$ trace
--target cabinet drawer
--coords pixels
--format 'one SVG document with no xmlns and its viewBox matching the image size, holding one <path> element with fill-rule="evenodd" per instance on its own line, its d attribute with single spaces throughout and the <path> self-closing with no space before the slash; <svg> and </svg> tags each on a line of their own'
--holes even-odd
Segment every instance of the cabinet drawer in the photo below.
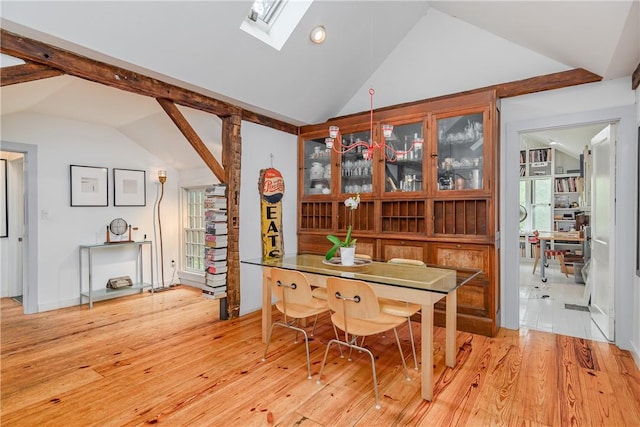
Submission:
<svg viewBox="0 0 640 427">
<path fill-rule="evenodd" d="M 466 330 L 491 336 L 495 334 L 495 305 L 493 301 L 495 293 L 495 280 L 491 279 L 493 272 L 491 267 L 492 253 L 493 247 L 488 245 L 443 242 L 441 243 L 432 243 L 430 247 L 429 262 L 438 265 L 482 270 L 481 274 L 458 289 L 457 294 L 457 307 L 460 330 Z M 445 301 L 441 301 L 436 304 L 436 311 L 442 314 L 445 309 Z"/>
<path fill-rule="evenodd" d="M 381 243 L 381 261 L 387 261 L 393 258 L 399 258 L 414 259 L 423 261 L 427 259 L 427 249 L 428 245 L 426 242 L 405 240 L 383 240 Z"/>
<path fill-rule="evenodd" d="M 490 274 L 490 259 L 491 247 L 487 245 L 482 245 L 459 243 L 433 243 L 431 246 L 432 250 L 429 259 L 430 263 L 450 267 L 455 267 L 475 269 L 480 269 L 486 274 Z"/>
</svg>

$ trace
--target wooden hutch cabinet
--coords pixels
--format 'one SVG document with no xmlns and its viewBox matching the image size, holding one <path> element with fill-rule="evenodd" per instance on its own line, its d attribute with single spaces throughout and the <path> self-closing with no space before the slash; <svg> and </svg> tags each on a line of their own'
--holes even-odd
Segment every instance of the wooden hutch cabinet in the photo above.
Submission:
<svg viewBox="0 0 640 427">
<path fill-rule="evenodd" d="M 484 273 L 458 290 L 458 327 L 462 330 L 495 337 L 499 326 L 499 249 L 498 245 L 499 145 L 498 141 L 499 107 L 494 91 L 447 97 L 378 110 L 373 113 L 373 142 L 382 146 L 375 149 L 368 159 L 366 147 L 359 143 L 371 140 L 370 112 L 333 119 L 326 123 L 302 127 L 299 139 L 298 252 L 324 254 L 331 246 L 325 235 L 333 234 L 344 238 L 349 217 L 343 200 L 359 192 L 362 201 L 353 216 L 353 236 L 357 238 L 357 251 L 382 262 L 395 257 L 419 259 L 431 264 L 481 269 Z M 329 137 L 329 126 L 340 127 L 334 148 L 327 148 L 325 138 Z M 444 324 L 444 300 L 436 305 L 435 324 Z M 383 125 L 393 125 L 393 129 L 387 138 L 383 134 Z M 345 146 L 354 148 L 345 152 Z"/>
</svg>

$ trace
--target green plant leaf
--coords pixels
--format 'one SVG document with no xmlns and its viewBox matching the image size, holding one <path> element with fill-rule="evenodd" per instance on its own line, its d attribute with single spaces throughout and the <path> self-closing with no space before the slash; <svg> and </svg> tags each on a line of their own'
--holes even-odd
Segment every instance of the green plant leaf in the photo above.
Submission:
<svg viewBox="0 0 640 427">
<path fill-rule="evenodd" d="M 325 258 L 328 261 L 332 259 L 330 258 L 333 258 L 336 252 L 339 247 L 339 245 L 335 245 L 326 253 Z"/>
<path fill-rule="evenodd" d="M 329 241 L 335 245 L 339 246 L 342 244 L 341 240 L 337 237 L 333 235 L 328 235 L 326 236 Z"/>
</svg>

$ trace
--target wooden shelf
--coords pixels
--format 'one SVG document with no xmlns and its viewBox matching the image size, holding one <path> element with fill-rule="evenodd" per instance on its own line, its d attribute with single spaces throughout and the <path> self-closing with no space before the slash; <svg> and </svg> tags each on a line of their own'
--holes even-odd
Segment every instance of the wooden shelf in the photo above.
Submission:
<svg viewBox="0 0 640 427">
<path fill-rule="evenodd" d="M 426 201 L 420 200 L 404 200 L 400 201 L 382 201 L 382 232 L 403 233 L 413 233 L 426 234 Z"/>
<path fill-rule="evenodd" d="M 486 235 L 488 230 L 487 226 L 488 218 L 488 200 L 483 199 L 477 200 L 442 200 L 434 201 L 434 234 L 463 235 Z"/>
</svg>

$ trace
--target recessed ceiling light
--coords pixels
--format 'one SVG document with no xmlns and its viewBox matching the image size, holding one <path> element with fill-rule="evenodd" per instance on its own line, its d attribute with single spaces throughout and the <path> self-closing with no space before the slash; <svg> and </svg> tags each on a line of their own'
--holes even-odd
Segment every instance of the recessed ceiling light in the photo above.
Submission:
<svg viewBox="0 0 640 427">
<path fill-rule="evenodd" d="M 326 37 L 326 31 L 324 27 L 322 26 L 316 26 L 311 30 L 310 37 L 311 41 L 316 44 L 320 44 L 323 43 Z"/>
</svg>

